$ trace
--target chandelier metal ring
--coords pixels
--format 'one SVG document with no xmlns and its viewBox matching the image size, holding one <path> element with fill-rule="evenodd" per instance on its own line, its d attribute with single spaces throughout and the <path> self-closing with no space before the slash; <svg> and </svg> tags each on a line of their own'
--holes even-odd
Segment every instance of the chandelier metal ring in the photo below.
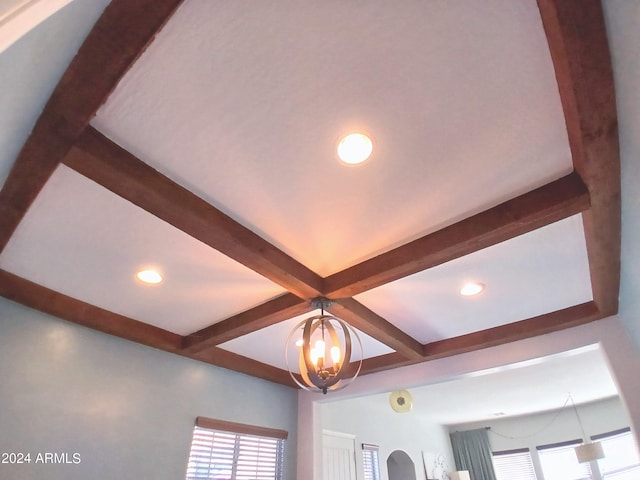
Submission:
<svg viewBox="0 0 640 480">
<path fill-rule="evenodd" d="M 315 315 L 300 322 L 291 331 L 287 340 L 285 355 L 289 372 L 295 383 L 302 388 L 309 391 L 326 393 L 344 388 L 359 374 L 362 364 L 362 344 L 358 334 L 348 323 L 334 316 L 323 313 L 319 315 Z M 289 348 L 297 341 L 301 341 L 301 345 L 297 346 L 297 365 L 299 373 L 292 369 L 292 361 Z M 360 351 L 356 353 L 357 360 L 351 361 L 354 348 Z"/>
</svg>

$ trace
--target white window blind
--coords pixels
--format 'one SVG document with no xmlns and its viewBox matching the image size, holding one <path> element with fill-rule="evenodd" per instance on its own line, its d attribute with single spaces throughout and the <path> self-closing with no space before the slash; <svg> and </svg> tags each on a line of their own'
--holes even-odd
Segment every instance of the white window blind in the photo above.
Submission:
<svg viewBox="0 0 640 480">
<path fill-rule="evenodd" d="M 362 451 L 364 475 L 364 480 L 380 480 L 379 457 L 378 453 L 379 449 L 377 445 L 362 444 Z"/>
<path fill-rule="evenodd" d="M 622 430 L 603 434 L 592 437 L 592 440 L 601 442 L 605 456 L 603 459 L 598 460 L 598 464 L 603 480 L 635 480 L 640 479 L 640 458 L 637 445 L 629 428 Z"/>
<path fill-rule="evenodd" d="M 284 444 L 287 435 L 284 431 L 268 429 L 198 417 L 194 431 L 185 480 L 283 480 Z"/>
<path fill-rule="evenodd" d="M 494 468 L 497 480 L 537 480 L 531 456 L 529 449 L 514 450 L 498 452 L 493 452 L 492 456 Z"/>
<path fill-rule="evenodd" d="M 583 443 L 579 440 L 574 441 L 548 446 L 541 446 L 537 447 L 538 452 L 545 480 L 589 480 L 592 478 L 589 463 L 579 464 L 575 454 L 574 447 Z"/>
</svg>

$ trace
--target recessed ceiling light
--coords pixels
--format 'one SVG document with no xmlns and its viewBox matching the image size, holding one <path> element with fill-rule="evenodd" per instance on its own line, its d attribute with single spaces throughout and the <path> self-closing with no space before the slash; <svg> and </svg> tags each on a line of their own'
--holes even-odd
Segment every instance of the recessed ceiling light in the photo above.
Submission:
<svg viewBox="0 0 640 480">
<path fill-rule="evenodd" d="M 485 286 L 484 284 L 476 282 L 471 282 L 464 285 L 460 291 L 460 294 L 464 296 L 472 296 L 476 295 L 480 293 L 484 290 Z"/>
<path fill-rule="evenodd" d="M 141 281 L 148 284 L 158 284 L 162 282 L 162 276 L 155 270 L 148 269 L 146 270 L 142 270 L 136 273 L 136 277 Z"/>
<path fill-rule="evenodd" d="M 341 140 L 338 146 L 338 157 L 345 163 L 353 165 L 362 163 L 370 157 L 372 152 L 373 146 L 371 139 L 366 135 L 359 133 L 354 133 L 346 136 Z"/>
</svg>

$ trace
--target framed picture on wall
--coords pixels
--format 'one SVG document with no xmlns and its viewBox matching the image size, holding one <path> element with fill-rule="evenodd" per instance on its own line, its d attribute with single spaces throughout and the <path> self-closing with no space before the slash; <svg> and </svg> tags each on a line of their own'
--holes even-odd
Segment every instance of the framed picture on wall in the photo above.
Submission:
<svg viewBox="0 0 640 480">
<path fill-rule="evenodd" d="M 426 480 L 450 480 L 449 474 L 450 468 L 446 458 L 442 453 L 432 452 L 422 452 L 425 475 Z"/>
</svg>

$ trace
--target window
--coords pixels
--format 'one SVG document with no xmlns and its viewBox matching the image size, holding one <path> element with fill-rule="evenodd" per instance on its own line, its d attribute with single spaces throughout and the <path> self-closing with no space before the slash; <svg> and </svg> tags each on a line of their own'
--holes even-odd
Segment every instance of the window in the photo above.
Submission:
<svg viewBox="0 0 640 480">
<path fill-rule="evenodd" d="M 579 464 L 575 454 L 574 447 L 581 444 L 582 440 L 576 440 L 559 444 L 537 447 L 543 473 L 545 480 L 591 480 L 591 470 L 588 463 Z"/>
<path fill-rule="evenodd" d="M 364 480 L 380 480 L 379 460 L 378 451 L 378 446 L 374 445 L 366 444 L 362 444 L 363 467 L 364 471 Z"/>
<path fill-rule="evenodd" d="M 198 417 L 195 425 L 185 480 L 283 480 L 284 442 L 288 435 L 286 431 L 252 426 Z"/>
<path fill-rule="evenodd" d="M 498 452 L 493 452 L 492 456 L 494 468 L 497 480 L 536 480 L 536 476 L 531 456 L 529 449 L 514 450 Z"/>
<path fill-rule="evenodd" d="M 598 460 L 598 464 L 603 480 L 634 480 L 640 478 L 640 458 L 638 452 L 638 448 L 631 432 L 629 428 L 592 437 L 592 440 L 601 442 L 605 456 L 605 458 Z"/>
</svg>

